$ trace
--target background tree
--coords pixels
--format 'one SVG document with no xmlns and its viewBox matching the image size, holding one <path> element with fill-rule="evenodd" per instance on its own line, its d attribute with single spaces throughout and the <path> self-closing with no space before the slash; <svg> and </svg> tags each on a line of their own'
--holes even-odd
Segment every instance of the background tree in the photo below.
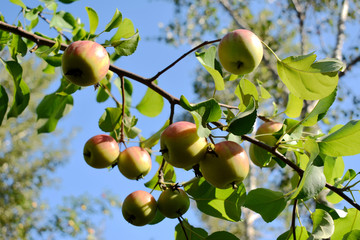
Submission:
<svg viewBox="0 0 360 240">
<path fill-rule="evenodd" d="M 0 148 L 0 206 L 1 215 L 0 220 L 0 235 L 5 239 L 30 239 L 37 235 L 44 238 L 53 239 L 59 236 L 87 237 L 89 239 L 97 237 L 97 239 L 101 239 L 101 228 L 96 226 L 100 220 L 90 220 L 100 214 L 110 215 L 109 209 L 119 204 L 118 200 L 109 193 L 103 197 L 93 197 L 87 194 L 67 197 L 54 208 L 49 208 L 48 202 L 43 199 L 42 194 L 44 190 L 56 187 L 58 180 L 53 177 L 55 171 L 67 164 L 70 152 L 68 142 L 72 136 L 64 136 L 59 128 L 55 133 L 57 139 L 51 138 L 51 135 L 37 134 L 37 127 L 36 108 L 41 100 L 45 95 L 45 91 L 54 81 L 58 75 L 54 73 L 50 74 L 43 71 L 46 65 L 33 58 L 29 58 L 22 63 L 23 75 L 31 92 L 31 99 L 28 106 L 21 117 L 5 119 L 2 123 L 0 130 L 1 143 Z M 13 91 L 14 86 L 11 77 L 0 64 L 1 86 L 8 91 Z M 4 51 L 2 59 L 7 57 Z"/>
</svg>

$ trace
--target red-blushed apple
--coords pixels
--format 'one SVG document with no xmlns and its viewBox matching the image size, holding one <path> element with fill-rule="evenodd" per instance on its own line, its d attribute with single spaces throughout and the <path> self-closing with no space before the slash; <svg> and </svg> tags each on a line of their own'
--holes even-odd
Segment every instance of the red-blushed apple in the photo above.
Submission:
<svg viewBox="0 0 360 240">
<path fill-rule="evenodd" d="M 275 145 L 277 141 L 276 137 L 272 135 L 274 133 L 280 130 L 283 126 L 283 124 L 279 122 L 269 121 L 268 121 L 259 126 L 255 134 L 255 138 L 264 143 L 271 146 L 275 146 Z M 262 148 L 252 143 L 250 145 L 249 152 L 250 158 L 253 163 L 257 166 L 262 167 L 272 167 L 274 166 L 276 162 L 272 158 L 271 154 Z"/>
<path fill-rule="evenodd" d="M 118 164 L 117 164 L 120 171 L 125 177 L 129 179 L 133 179 L 137 180 L 147 175 L 151 169 L 152 163 L 151 158 L 148 152 L 143 148 L 137 146 L 133 146 L 133 147 L 126 148 L 125 150 L 120 153 L 118 160 Z"/>
<path fill-rule="evenodd" d="M 241 75 L 249 73 L 253 71 L 257 68 L 261 61 L 263 56 L 263 48 L 261 40 L 252 32 L 248 30 L 244 29 L 238 29 L 233 31 L 226 34 L 221 40 L 218 47 L 218 52 L 219 60 L 224 69 L 233 74 Z"/>
<path fill-rule="evenodd" d="M 97 168 L 105 168 L 110 166 L 117 161 L 119 156 L 120 152 L 119 146 L 115 139 L 109 135 L 104 134 L 100 134 L 90 138 L 85 144 L 83 151 L 83 155 L 86 163 L 92 167 Z"/>
<path fill-rule="evenodd" d="M 165 160 L 173 166 L 179 168 L 183 168 L 187 170 L 192 168 L 192 167 L 200 162 L 200 160 L 204 158 L 207 148 L 207 142 L 206 138 L 199 137 L 197 133 L 197 129 L 195 124 L 190 122 L 184 121 L 179 121 L 181 122 L 176 122 L 167 127 L 162 133 L 160 139 L 160 145 L 162 154 Z"/>
<path fill-rule="evenodd" d="M 234 187 L 239 184 L 245 179 L 248 174 L 249 170 L 249 162 L 248 157 L 245 151 L 239 144 L 232 141 L 224 141 L 215 144 L 212 150 L 207 152 L 206 156 L 200 163 L 200 170 L 202 174 L 206 181 L 212 185 L 217 188 L 224 189 Z"/>
<path fill-rule="evenodd" d="M 159 197 L 157 202 L 159 211 L 166 217 L 171 218 L 176 218 L 181 216 L 186 213 L 190 206 L 190 200 L 188 196 L 185 191 L 179 188 L 174 189 L 172 188 L 168 188 L 162 192 Z"/>
<path fill-rule="evenodd" d="M 149 193 L 145 191 L 141 190 L 137 190 L 128 195 L 123 202 L 122 207 L 122 213 L 125 220 L 133 225 L 138 226 L 143 226 L 151 222 L 154 218 L 156 214 L 157 208 L 157 203 L 154 197 Z"/>
<path fill-rule="evenodd" d="M 80 86 L 88 86 L 96 84 L 105 77 L 109 69 L 110 63 L 109 55 L 104 47 L 96 42 L 90 41 L 77 41 L 70 44 L 65 50 L 62 57 L 62 71 L 65 78 L 74 84 Z"/>
</svg>

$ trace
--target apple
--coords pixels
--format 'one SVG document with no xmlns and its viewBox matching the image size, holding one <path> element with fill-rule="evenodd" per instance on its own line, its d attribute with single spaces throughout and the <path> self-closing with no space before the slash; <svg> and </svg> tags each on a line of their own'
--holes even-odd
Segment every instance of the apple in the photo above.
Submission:
<svg viewBox="0 0 360 240">
<path fill-rule="evenodd" d="M 137 180 L 147 175 L 151 169 L 152 164 L 150 155 L 149 154 L 145 149 L 137 146 L 133 146 L 133 147 L 126 148 L 125 150 L 120 153 L 118 160 L 118 164 L 117 164 L 120 171 L 126 178 L 131 179 L 135 179 Z"/>
<path fill-rule="evenodd" d="M 271 146 L 275 146 L 275 145 L 277 141 L 276 137 L 272 135 L 274 133 L 280 130 L 283 126 L 283 124 L 279 122 L 269 121 L 268 121 L 259 126 L 255 134 L 255 138 L 264 143 Z M 250 145 L 249 152 L 250 158 L 252 162 L 256 165 L 260 167 L 272 167 L 274 166 L 276 162 L 272 158 L 271 154 L 265 150 L 258 146 L 252 143 Z"/>
<path fill-rule="evenodd" d="M 253 71 L 257 68 L 261 61 L 263 56 L 263 48 L 261 40 L 252 32 L 248 30 L 244 29 L 238 29 L 233 31 L 226 34 L 221 40 L 218 46 L 218 52 L 219 60 L 224 69 L 233 74 L 241 75 L 249 73 Z"/>
<path fill-rule="evenodd" d="M 174 189 L 172 188 L 168 188 L 162 192 L 159 197 L 157 202 L 159 211 L 166 217 L 171 218 L 177 218 L 181 216 L 186 213 L 190 206 L 190 200 L 188 196 L 184 190 L 178 188 Z"/>
<path fill-rule="evenodd" d="M 116 162 L 118 158 L 120 153 L 119 146 L 116 140 L 112 137 L 108 135 L 104 134 L 100 134 L 90 138 L 85 144 L 83 151 L 83 155 L 86 163 L 92 167 L 97 168 L 105 168 L 111 166 L 115 162 Z"/>
<path fill-rule="evenodd" d="M 200 163 L 200 169 L 202 174 L 206 181 L 212 185 L 217 188 L 224 189 L 231 187 L 234 187 L 239 184 L 245 179 L 248 174 L 249 170 L 249 162 L 248 157 L 244 149 L 240 145 L 235 142 L 231 141 L 225 141 L 216 143 L 211 151 L 208 151 L 204 159 Z"/>
<path fill-rule="evenodd" d="M 77 41 L 70 44 L 65 50 L 62 57 L 62 71 L 65 78 L 74 84 L 80 86 L 88 86 L 96 84 L 105 77 L 109 69 L 110 63 L 109 56 L 105 48 L 101 45 L 95 42 L 91 41 Z"/>
<path fill-rule="evenodd" d="M 151 222 L 154 218 L 156 214 L 157 208 L 157 203 L 154 197 L 149 193 L 145 191 L 141 190 L 137 190 L 128 195 L 124 200 L 122 206 L 122 213 L 125 220 L 133 225 L 138 226 L 143 226 Z"/>
<path fill-rule="evenodd" d="M 190 122 L 184 121 L 179 121 L 181 122 L 176 122 L 167 127 L 162 133 L 160 139 L 160 145 L 162 154 L 165 160 L 173 166 L 179 168 L 183 168 L 187 170 L 191 169 L 193 166 L 199 163 L 201 159 L 203 159 L 206 153 L 207 147 L 207 142 L 206 138 L 199 137 L 197 133 L 197 129 L 195 124 Z"/>
</svg>

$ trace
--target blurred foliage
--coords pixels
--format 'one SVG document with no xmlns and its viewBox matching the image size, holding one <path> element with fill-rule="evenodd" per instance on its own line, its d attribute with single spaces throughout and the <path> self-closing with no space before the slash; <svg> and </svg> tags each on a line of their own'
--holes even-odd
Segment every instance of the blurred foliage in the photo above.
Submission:
<svg viewBox="0 0 360 240">
<path fill-rule="evenodd" d="M 28 84 L 32 94 L 29 105 L 20 117 L 5 119 L 0 129 L 0 211 L 0 233 L 1 239 L 38 239 L 34 236 L 41 236 L 48 239 L 55 239 L 58 235 L 83 237 L 89 239 L 99 239 L 100 235 L 96 231 L 98 226 L 95 220 L 90 220 L 90 216 L 109 214 L 109 207 L 119 207 L 119 201 L 111 195 L 105 194 L 99 197 L 85 195 L 79 196 L 73 196 L 66 199 L 55 209 L 51 208 L 42 198 L 42 192 L 49 187 L 54 187 L 57 181 L 53 176 L 54 172 L 66 164 L 69 157 L 69 141 L 72 137 L 71 134 L 65 138 L 61 133 L 61 128 L 54 132 L 56 137 L 37 133 L 37 121 L 35 111 L 36 107 L 53 81 L 58 75 L 42 73 L 45 65 L 30 58 L 22 63 L 23 71 L 23 77 Z M 3 65 L 0 65 L 0 84 L 9 91 L 13 87 L 11 78 L 4 69 Z"/>
</svg>

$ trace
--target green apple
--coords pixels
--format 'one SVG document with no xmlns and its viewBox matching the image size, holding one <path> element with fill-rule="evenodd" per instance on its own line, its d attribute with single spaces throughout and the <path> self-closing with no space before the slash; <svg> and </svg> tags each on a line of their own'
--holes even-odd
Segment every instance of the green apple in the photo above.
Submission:
<svg viewBox="0 0 360 240">
<path fill-rule="evenodd" d="M 105 77 L 109 69 L 110 63 L 109 56 L 105 48 L 101 45 L 95 42 L 91 41 L 77 41 L 70 44 L 65 50 L 62 57 L 62 71 L 65 78 L 74 84 L 80 86 L 88 86 L 96 84 Z"/>
<path fill-rule="evenodd" d="M 219 60 L 224 69 L 233 74 L 241 75 L 249 73 L 253 71 L 257 68 L 261 61 L 263 56 L 263 48 L 261 40 L 252 32 L 248 30 L 244 29 L 238 29 L 228 33 L 222 38 L 218 47 L 218 52 Z"/>
<path fill-rule="evenodd" d="M 126 148 L 125 150 L 120 153 L 118 160 L 118 164 L 117 164 L 120 171 L 125 177 L 129 179 L 133 179 L 137 180 L 147 175 L 151 169 L 152 163 L 151 158 L 148 152 L 143 148 L 137 146 L 133 146 L 133 147 Z"/>
<path fill-rule="evenodd" d="M 83 154 L 86 163 L 92 167 L 97 168 L 105 168 L 110 166 L 117 161 L 120 153 L 119 146 L 115 139 L 108 135 L 104 134 L 100 134 L 90 138 L 84 145 Z"/>
<path fill-rule="evenodd" d="M 278 122 L 270 121 L 262 124 L 257 130 L 255 134 L 255 138 L 264 143 L 271 146 L 275 146 L 277 139 L 274 135 L 272 134 L 280 130 L 283 126 L 283 124 Z M 260 167 L 273 167 L 276 163 L 272 158 L 271 154 L 257 145 L 251 143 L 250 145 L 249 152 L 250 158 L 252 162 L 256 165 Z"/>
<path fill-rule="evenodd" d="M 157 202 L 159 211 L 166 217 L 171 218 L 176 218 L 181 216 L 186 213 L 190 206 L 190 200 L 188 196 L 184 190 L 178 188 L 176 189 L 168 188 L 162 192 L 159 197 Z"/>
<path fill-rule="evenodd" d="M 249 170 L 249 162 L 248 157 L 244 149 L 238 144 L 232 141 L 223 141 L 215 144 L 212 151 L 208 151 L 205 158 L 200 162 L 200 170 L 202 174 L 206 181 L 212 185 L 217 188 L 224 189 L 232 187 L 241 183 L 245 179 L 248 174 Z"/>
<path fill-rule="evenodd" d="M 160 139 L 160 145 L 162 154 L 165 160 L 173 166 L 179 168 L 183 168 L 187 170 L 192 168 L 192 167 L 200 162 L 200 160 L 204 158 L 207 148 L 207 142 L 206 138 L 199 137 L 197 134 L 197 129 L 195 124 L 190 122 L 184 121 L 179 121 L 181 122 L 176 122 L 167 127 L 162 133 Z"/>
<path fill-rule="evenodd" d="M 143 226 L 151 222 L 154 218 L 156 214 L 157 208 L 157 203 L 154 197 L 149 193 L 145 191 L 141 190 L 137 190 L 128 195 L 123 202 L 122 207 L 122 213 L 125 220 L 133 225 L 138 226 Z"/>
</svg>

